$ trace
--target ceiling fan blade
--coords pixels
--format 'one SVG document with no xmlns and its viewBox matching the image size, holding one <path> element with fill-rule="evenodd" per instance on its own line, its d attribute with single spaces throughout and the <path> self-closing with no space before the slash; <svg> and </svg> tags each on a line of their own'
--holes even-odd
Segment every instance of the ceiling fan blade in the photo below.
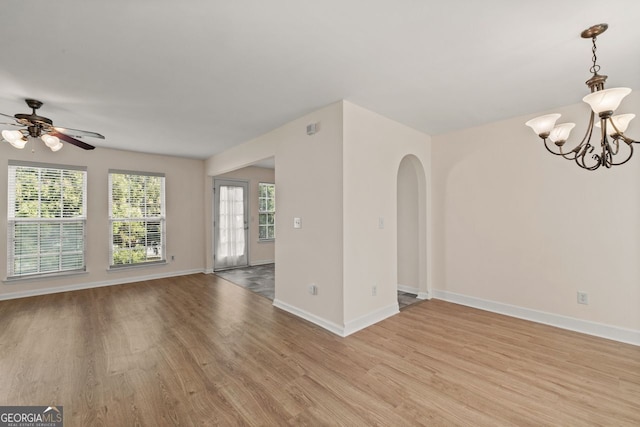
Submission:
<svg viewBox="0 0 640 427">
<path fill-rule="evenodd" d="M 62 140 L 78 147 L 82 148 L 86 150 L 93 150 L 95 147 L 91 145 L 84 142 L 78 140 L 72 137 L 61 132 L 51 132 L 50 135 L 55 136 Z"/>
<path fill-rule="evenodd" d="M 57 127 L 53 127 L 57 132 L 66 134 L 68 136 L 78 137 L 82 137 L 87 136 L 101 139 L 105 139 L 105 137 L 98 133 L 90 131 L 81 130 L 62 127 Z"/>
<path fill-rule="evenodd" d="M 0 122 L 0 125 L 8 125 L 13 126 L 22 127 L 23 125 L 19 123 L 16 123 Z"/>
<path fill-rule="evenodd" d="M 16 118 L 12 115 L 9 115 L 2 113 L 0 113 L 1 116 L 3 116 L 13 119 L 15 122 Z"/>
</svg>

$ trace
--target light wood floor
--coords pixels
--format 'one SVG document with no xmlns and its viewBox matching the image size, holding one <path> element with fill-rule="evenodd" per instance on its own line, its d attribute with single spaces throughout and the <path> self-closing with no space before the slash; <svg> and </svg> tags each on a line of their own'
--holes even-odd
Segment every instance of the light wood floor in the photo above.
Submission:
<svg viewBox="0 0 640 427">
<path fill-rule="evenodd" d="M 66 426 L 263 425 L 381 425 L 558 426 L 603 425 L 609 426 L 640 425 L 640 348 L 433 300 L 415 304 L 392 318 L 343 339 L 273 307 L 270 301 L 214 276 L 199 274 L 188 276 L 0 302 L 0 405 L 63 405 Z"/>
</svg>

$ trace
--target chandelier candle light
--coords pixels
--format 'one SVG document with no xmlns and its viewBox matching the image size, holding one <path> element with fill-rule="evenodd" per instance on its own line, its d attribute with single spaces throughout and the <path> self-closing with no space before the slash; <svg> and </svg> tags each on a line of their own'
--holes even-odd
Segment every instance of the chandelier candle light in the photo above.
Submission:
<svg viewBox="0 0 640 427">
<path fill-rule="evenodd" d="M 596 62 L 596 37 L 608 29 L 608 24 L 599 24 L 582 31 L 581 38 L 592 38 L 593 64 L 589 70 L 593 75 L 586 83 L 592 92 L 582 99 L 591 106 L 589 125 L 585 135 L 580 143 L 574 148 L 567 152 L 563 151 L 563 147 L 575 125 L 574 123 L 555 124 L 561 114 L 549 114 L 532 119 L 525 123 L 544 141 L 545 148 L 551 153 L 569 160 L 574 160 L 579 167 L 589 170 L 597 170 L 601 165 L 608 168 L 626 163 L 633 155 L 633 143 L 638 143 L 624 134 L 630 122 L 636 114 L 627 114 L 613 115 L 625 96 L 630 93 L 631 89 L 622 87 L 618 88 L 604 89 L 604 84 L 608 76 L 598 74 L 600 67 Z M 591 144 L 591 138 L 595 127 L 600 129 L 600 150 L 594 153 L 597 147 Z M 558 147 L 558 151 L 552 150 L 547 143 L 548 139 Z M 626 146 L 621 153 L 620 148 Z"/>
</svg>

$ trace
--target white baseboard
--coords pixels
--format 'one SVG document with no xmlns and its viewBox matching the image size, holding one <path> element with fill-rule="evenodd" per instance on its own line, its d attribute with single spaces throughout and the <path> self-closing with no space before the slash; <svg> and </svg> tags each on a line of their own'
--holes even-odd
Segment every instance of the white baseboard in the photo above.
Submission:
<svg viewBox="0 0 640 427">
<path fill-rule="evenodd" d="M 391 305 L 348 322 L 343 327 L 335 323 L 281 301 L 276 298 L 273 303 L 274 306 L 317 325 L 341 337 L 345 337 L 398 313 L 399 313 L 399 307 L 397 302 Z"/>
<path fill-rule="evenodd" d="M 422 300 L 427 300 L 431 299 L 431 295 L 430 292 L 423 292 L 419 290 L 419 288 L 411 286 L 404 285 L 398 284 L 397 286 L 398 290 L 404 292 L 413 294 L 417 295 L 417 299 Z"/>
<path fill-rule="evenodd" d="M 335 334 L 340 336 L 344 336 L 344 328 L 339 325 L 320 317 L 306 311 L 293 306 L 286 303 L 278 299 L 274 299 L 273 304 L 274 306 L 317 325 Z"/>
<path fill-rule="evenodd" d="M 417 297 L 417 299 L 422 300 L 429 300 L 432 298 L 430 292 L 418 292 Z"/>
<path fill-rule="evenodd" d="M 395 303 L 388 306 L 345 323 L 345 325 L 342 336 L 345 337 L 394 315 L 399 313 L 399 306 L 397 300 Z"/>
<path fill-rule="evenodd" d="M 273 260 L 260 260 L 256 261 L 250 263 L 251 266 L 255 266 L 264 265 L 273 264 L 276 262 Z"/>
<path fill-rule="evenodd" d="M 573 331 L 617 341 L 629 344 L 640 346 L 640 330 L 629 329 L 570 317 L 536 310 L 468 296 L 440 290 L 434 290 L 433 293 L 434 298 L 487 311 L 493 312 Z"/>
<path fill-rule="evenodd" d="M 204 273 L 203 269 L 197 269 L 193 270 L 188 270 L 133 277 L 127 277 L 105 281 L 84 283 L 71 285 L 22 291 L 4 293 L 0 294 L 0 300 L 7 300 L 42 295 L 71 291 L 87 289 L 107 286 L 111 286 L 150 280 L 173 277 L 199 273 Z"/>
<path fill-rule="evenodd" d="M 415 294 L 417 295 L 419 292 L 419 288 L 412 286 L 411 286 L 399 284 L 398 283 L 397 288 L 399 291 L 408 293 Z"/>
</svg>

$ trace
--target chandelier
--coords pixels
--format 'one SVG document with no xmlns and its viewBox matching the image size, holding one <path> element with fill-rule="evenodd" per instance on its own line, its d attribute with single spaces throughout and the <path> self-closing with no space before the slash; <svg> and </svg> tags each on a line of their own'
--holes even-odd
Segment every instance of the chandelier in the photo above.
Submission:
<svg viewBox="0 0 640 427">
<path fill-rule="evenodd" d="M 599 24 L 584 30 L 581 34 L 581 38 L 592 38 L 592 50 L 593 56 L 590 71 L 593 75 L 586 83 L 592 92 L 582 99 L 591 106 L 591 112 L 587 130 L 581 142 L 574 148 L 570 150 L 563 149 L 571 131 L 575 127 L 575 123 L 567 123 L 555 124 L 561 114 L 550 114 L 541 116 L 528 121 L 525 125 L 531 127 L 536 134 L 543 140 L 545 148 L 551 153 L 569 160 L 574 160 L 579 167 L 589 170 L 597 170 L 601 165 L 608 168 L 626 163 L 633 155 L 633 143 L 638 143 L 624 134 L 630 122 L 636 114 L 627 114 L 613 115 L 623 99 L 631 92 L 631 88 L 616 88 L 604 89 L 604 84 L 608 76 L 597 74 L 601 67 L 597 65 L 596 46 L 596 37 L 608 29 L 608 24 Z M 600 148 L 595 146 L 591 142 L 595 127 L 600 129 L 595 132 L 600 134 Z M 548 144 L 549 140 L 557 146 L 557 150 L 552 150 Z"/>
</svg>

